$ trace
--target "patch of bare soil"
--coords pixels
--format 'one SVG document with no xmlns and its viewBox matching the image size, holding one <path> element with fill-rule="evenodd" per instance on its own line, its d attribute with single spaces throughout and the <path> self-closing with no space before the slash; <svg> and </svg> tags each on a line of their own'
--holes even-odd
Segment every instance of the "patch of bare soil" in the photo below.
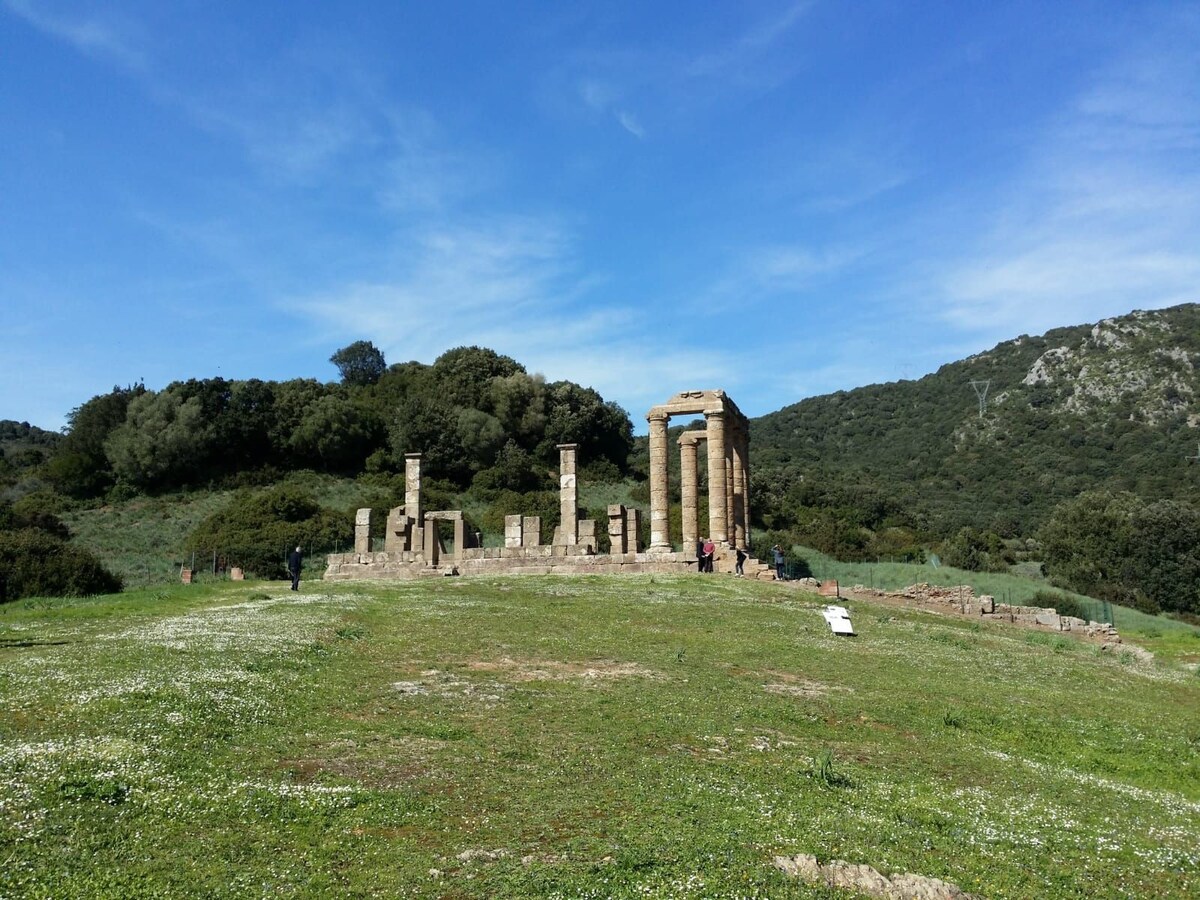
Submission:
<svg viewBox="0 0 1200 900">
<path fill-rule="evenodd" d="M 605 660 L 582 662 L 567 662 L 551 660 L 519 660 L 505 657 L 498 660 L 486 661 L 472 661 L 467 667 L 474 671 L 501 673 L 509 679 L 518 682 L 543 681 L 596 681 L 635 677 L 640 678 L 661 679 L 665 676 L 660 672 L 635 663 Z"/>
</svg>

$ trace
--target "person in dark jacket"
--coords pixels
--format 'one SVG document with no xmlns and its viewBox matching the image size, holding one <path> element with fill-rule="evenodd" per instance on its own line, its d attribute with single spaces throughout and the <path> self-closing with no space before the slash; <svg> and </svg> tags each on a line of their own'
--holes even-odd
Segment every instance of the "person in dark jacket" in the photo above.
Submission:
<svg viewBox="0 0 1200 900">
<path fill-rule="evenodd" d="M 748 550 L 742 547 L 736 547 L 736 557 L 735 574 L 740 577 L 744 575 L 744 564 L 748 556 Z"/>
<path fill-rule="evenodd" d="M 696 544 L 697 572 L 705 572 L 705 556 L 704 547 L 705 539 L 702 537 L 697 539 Z"/>
<path fill-rule="evenodd" d="M 296 546 L 294 550 L 289 553 L 287 564 L 288 570 L 291 577 L 291 590 L 298 591 L 302 564 L 302 554 L 300 546 Z"/>
</svg>

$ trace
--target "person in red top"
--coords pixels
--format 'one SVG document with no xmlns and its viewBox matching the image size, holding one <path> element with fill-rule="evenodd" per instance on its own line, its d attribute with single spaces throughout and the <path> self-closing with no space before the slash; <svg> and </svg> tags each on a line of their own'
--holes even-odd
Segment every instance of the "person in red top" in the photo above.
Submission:
<svg viewBox="0 0 1200 900">
<path fill-rule="evenodd" d="M 704 556 L 704 571 L 710 573 L 714 571 L 713 566 L 715 549 L 715 545 L 710 539 L 706 539 L 703 546 Z"/>
</svg>

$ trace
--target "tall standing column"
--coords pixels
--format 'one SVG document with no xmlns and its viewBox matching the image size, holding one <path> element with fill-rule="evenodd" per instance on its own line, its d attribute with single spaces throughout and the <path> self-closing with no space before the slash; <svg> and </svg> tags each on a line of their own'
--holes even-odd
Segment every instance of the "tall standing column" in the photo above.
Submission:
<svg viewBox="0 0 1200 900">
<path fill-rule="evenodd" d="M 727 537 L 731 544 L 735 543 L 736 535 L 736 524 L 734 486 L 734 465 L 732 451 L 732 436 L 727 428 L 724 460 L 726 468 L 726 511 Z"/>
<path fill-rule="evenodd" d="M 734 540 L 737 547 L 747 547 L 746 487 L 745 466 L 744 429 L 739 428 L 732 441 L 733 485 L 734 508 L 733 519 Z"/>
<path fill-rule="evenodd" d="M 745 546 L 749 547 L 752 541 L 751 526 L 751 503 L 750 488 L 751 482 L 750 463 L 749 432 L 748 423 L 743 430 L 741 445 L 741 463 L 743 483 L 743 489 L 742 493 L 743 503 L 742 522 L 743 520 Z"/>
<path fill-rule="evenodd" d="M 578 493 L 576 473 L 577 459 L 577 443 L 556 445 L 560 451 L 560 533 L 563 544 L 570 546 L 578 545 Z"/>
<path fill-rule="evenodd" d="M 666 413 L 652 411 L 648 416 L 649 428 L 650 500 L 651 538 L 650 551 L 671 551 L 669 528 L 669 481 L 667 428 L 669 417 Z"/>
<path fill-rule="evenodd" d="M 421 454 L 417 453 L 405 454 L 405 472 L 406 476 L 405 489 L 405 514 L 409 517 L 418 520 L 418 525 L 422 520 L 421 499 Z"/>
<path fill-rule="evenodd" d="M 424 549 L 423 511 L 421 507 L 421 454 L 417 453 L 405 454 L 405 514 L 408 524 L 407 550 L 419 551 Z"/>
<path fill-rule="evenodd" d="M 698 468 L 698 432 L 685 432 L 679 439 L 681 466 L 681 511 L 683 552 L 688 553 L 698 540 L 698 498 L 697 494 Z"/>
<path fill-rule="evenodd" d="M 727 523 L 727 475 L 725 455 L 726 443 L 725 417 L 724 410 L 705 412 L 708 456 L 709 522 L 710 539 L 716 544 L 727 547 L 729 543 Z"/>
</svg>

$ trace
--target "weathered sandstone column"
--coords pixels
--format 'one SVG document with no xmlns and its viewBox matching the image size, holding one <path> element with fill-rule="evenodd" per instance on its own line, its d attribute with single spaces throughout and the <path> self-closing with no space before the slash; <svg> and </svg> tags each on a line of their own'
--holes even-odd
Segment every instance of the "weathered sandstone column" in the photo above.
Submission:
<svg viewBox="0 0 1200 900">
<path fill-rule="evenodd" d="M 736 528 L 734 486 L 734 466 L 731 447 L 730 435 L 727 430 L 727 438 L 725 455 L 726 477 L 726 512 L 727 534 L 728 539 L 731 544 L 735 542 Z"/>
<path fill-rule="evenodd" d="M 669 481 L 667 435 L 668 414 L 653 411 L 648 415 L 649 429 L 650 498 L 651 536 L 650 551 L 671 551 L 669 528 Z"/>
<path fill-rule="evenodd" d="M 370 541 L 370 533 L 372 521 L 372 508 L 362 508 L 357 510 L 355 520 L 355 554 L 366 554 L 371 552 Z"/>
<path fill-rule="evenodd" d="M 750 429 L 748 423 L 742 432 L 742 439 L 740 457 L 740 463 L 742 463 L 742 527 L 744 531 L 743 539 L 745 547 L 749 547 L 752 540 L 750 532 Z"/>
<path fill-rule="evenodd" d="M 465 558 L 464 554 L 465 544 L 465 525 L 464 520 L 460 514 L 453 519 L 454 535 L 454 560 L 460 562 Z"/>
<path fill-rule="evenodd" d="M 678 442 L 680 447 L 681 467 L 682 535 L 683 552 L 687 553 L 695 544 L 699 537 L 698 512 L 698 441 L 704 437 L 704 431 L 690 431 L 681 435 Z"/>
<path fill-rule="evenodd" d="M 709 509 L 709 526 L 710 538 L 716 545 L 728 547 L 729 543 L 727 524 L 727 475 L 725 455 L 726 441 L 725 416 L 724 409 L 705 412 L 707 431 Z"/>
<path fill-rule="evenodd" d="M 748 523 L 746 497 L 746 487 L 747 483 L 745 465 L 746 454 L 745 445 L 746 438 L 743 430 L 739 429 L 732 442 L 733 484 L 734 509 L 733 516 L 735 545 L 739 547 L 748 546 Z"/>
<path fill-rule="evenodd" d="M 576 473 L 578 444 L 557 444 L 560 454 L 560 533 L 563 544 L 573 546 L 577 544 L 579 535 L 578 515 L 578 493 Z"/>
<path fill-rule="evenodd" d="M 417 453 L 405 454 L 405 515 L 411 523 L 408 550 L 419 551 L 424 549 L 424 527 L 423 512 L 421 508 L 421 454 Z"/>
<path fill-rule="evenodd" d="M 612 504 L 607 507 L 608 519 L 608 532 L 610 539 L 610 553 L 614 555 L 626 554 L 628 547 L 626 535 L 626 508 L 620 504 Z"/>
</svg>

